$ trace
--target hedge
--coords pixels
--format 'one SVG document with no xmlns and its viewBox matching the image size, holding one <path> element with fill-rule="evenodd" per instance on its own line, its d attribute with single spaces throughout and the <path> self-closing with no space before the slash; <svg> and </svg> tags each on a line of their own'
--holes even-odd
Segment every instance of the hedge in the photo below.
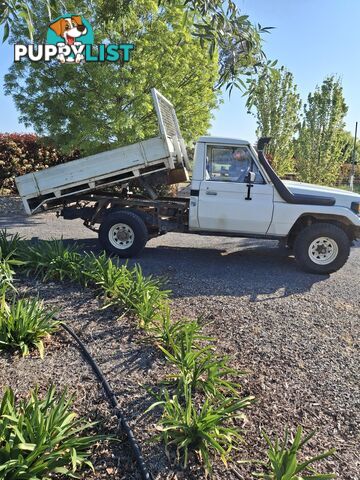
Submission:
<svg viewBox="0 0 360 480">
<path fill-rule="evenodd" d="M 33 134 L 0 134 L 0 193 L 17 193 L 14 177 L 34 171 L 46 168 L 75 159 L 80 157 L 80 151 L 76 150 L 67 155 L 58 150 L 53 146 L 45 144 L 40 137 Z"/>
</svg>

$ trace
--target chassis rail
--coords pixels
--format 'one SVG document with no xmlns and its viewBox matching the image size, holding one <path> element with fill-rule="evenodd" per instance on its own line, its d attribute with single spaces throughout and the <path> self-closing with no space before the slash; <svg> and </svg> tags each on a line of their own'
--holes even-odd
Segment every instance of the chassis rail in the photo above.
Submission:
<svg viewBox="0 0 360 480">
<path fill-rule="evenodd" d="M 58 215 L 69 220 L 80 218 L 84 221 L 84 225 L 96 233 L 98 229 L 96 225 L 101 223 L 107 215 L 117 210 L 128 209 L 138 214 L 144 221 L 151 237 L 164 234 L 170 231 L 184 232 L 188 230 L 188 221 L 189 199 L 185 198 L 180 198 L 164 197 L 156 199 L 149 199 L 132 196 L 124 197 L 105 194 L 100 195 L 92 194 L 81 198 L 75 197 L 65 204 L 64 203 Z"/>
</svg>

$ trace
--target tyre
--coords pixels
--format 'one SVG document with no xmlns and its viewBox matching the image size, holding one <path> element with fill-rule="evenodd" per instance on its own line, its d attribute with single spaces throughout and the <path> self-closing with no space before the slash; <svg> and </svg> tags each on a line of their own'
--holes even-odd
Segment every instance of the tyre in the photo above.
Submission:
<svg viewBox="0 0 360 480">
<path fill-rule="evenodd" d="M 303 270 L 313 273 L 326 274 L 334 272 L 340 269 L 347 261 L 350 251 L 350 241 L 345 231 L 336 225 L 324 223 L 317 223 L 307 227 L 300 231 L 295 240 L 294 247 L 294 251 L 295 257 L 298 263 Z"/>
<path fill-rule="evenodd" d="M 114 254 L 120 257 L 131 257 L 140 253 L 146 245 L 148 238 L 148 233 L 146 225 L 140 216 L 133 212 L 121 210 L 123 211 L 114 212 L 108 215 L 101 224 L 99 230 L 99 241 L 108 254 Z"/>
</svg>

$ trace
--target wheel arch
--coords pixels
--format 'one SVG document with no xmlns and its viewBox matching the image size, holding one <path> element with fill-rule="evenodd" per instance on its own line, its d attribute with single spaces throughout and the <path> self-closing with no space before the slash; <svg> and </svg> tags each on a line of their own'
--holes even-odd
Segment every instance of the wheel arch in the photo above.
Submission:
<svg viewBox="0 0 360 480">
<path fill-rule="evenodd" d="M 140 208 L 132 207 L 126 207 L 117 205 L 113 207 L 105 210 L 104 209 L 103 216 L 103 220 L 109 216 L 120 212 L 130 212 L 138 216 L 142 219 L 146 226 L 149 232 L 153 226 L 154 222 L 153 216 Z"/>
<path fill-rule="evenodd" d="M 297 235 L 300 231 L 306 227 L 315 223 L 325 223 L 335 225 L 344 230 L 348 236 L 350 241 L 356 240 L 356 228 L 349 219 L 345 217 L 340 215 L 317 213 L 305 213 L 300 215 L 293 225 L 288 234 L 287 241 L 290 246 L 293 245 L 295 239 Z"/>
</svg>

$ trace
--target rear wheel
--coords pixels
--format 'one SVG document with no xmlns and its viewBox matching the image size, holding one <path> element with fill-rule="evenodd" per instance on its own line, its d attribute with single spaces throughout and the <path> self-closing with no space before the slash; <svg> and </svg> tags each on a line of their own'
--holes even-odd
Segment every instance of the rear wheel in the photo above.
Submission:
<svg viewBox="0 0 360 480">
<path fill-rule="evenodd" d="M 339 227 L 335 225 L 323 223 L 317 223 L 309 226 L 300 231 L 295 240 L 294 247 L 294 251 L 295 257 L 299 265 L 307 272 L 325 274 L 334 272 L 340 269 L 347 261 L 350 251 L 350 241 L 346 233 Z"/>
<path fill-rule="evenodd" d="M 108 215 L 101 224 L 99 230 L 99 241 L 108 254 L 114 254 L 120 257 L 131 257 L 136 255 L 142 251 L 146 244 L 148 239 L 148 233 L 147 228 L 142 218 L 135 213 L 130 211 L 121 211 L 117 212 L 114 212 Z"/>
</svg>

